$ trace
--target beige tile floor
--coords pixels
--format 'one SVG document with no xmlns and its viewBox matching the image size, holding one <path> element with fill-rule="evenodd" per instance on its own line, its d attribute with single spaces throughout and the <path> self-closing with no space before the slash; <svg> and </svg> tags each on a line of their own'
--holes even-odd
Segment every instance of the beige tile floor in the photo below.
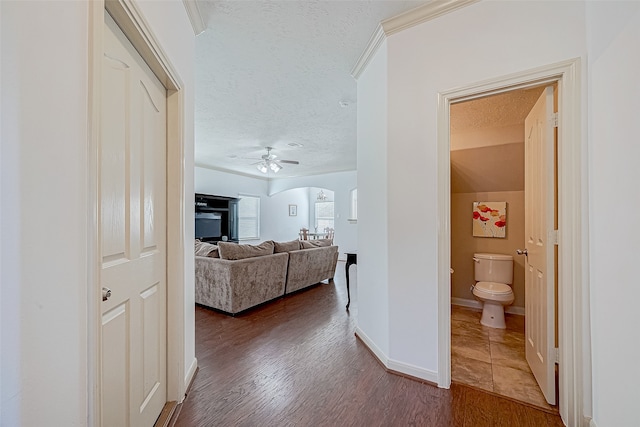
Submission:
<svg viewBox="0 0 640 427">
<path fill-rule="evenodd" d="M 480 324 L 481 311 L 457 306 L 451 306 L 451 358 L 452 380 L 480 388 L 546 409 L 556 411 L 556 407 L 547 404 L 525 359 L 524 316 L 505 314 L 507 329 L 497 329 L 486 327 Z"/>
</svg>

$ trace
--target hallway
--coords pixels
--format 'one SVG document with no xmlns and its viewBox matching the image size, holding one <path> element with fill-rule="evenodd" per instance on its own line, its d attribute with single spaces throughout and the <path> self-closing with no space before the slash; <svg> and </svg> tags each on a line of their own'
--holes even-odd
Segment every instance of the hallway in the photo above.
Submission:
<svg viewBox="0 0 640 427">
<path fill-rule="evenodd" d="M 338 262 L 335 283 L 320 285 L 262 306 L 234 318 L 200 307 L 196 307 L 196 354 L 200 367 L 189 393 L 182 406 L 175 427 L 234 426 L 387 426 L 407 425 L 428 426 L 563 426 L 558 416 L 477 389 L 455 384 L 448 390 L 386 372 L 369 351 L 354 335 L 357 310 L 357 267 L 351 267 L 352 304 L 349 313 L 344 309 L 347 301 L 343 262 Z"/>
</svg>

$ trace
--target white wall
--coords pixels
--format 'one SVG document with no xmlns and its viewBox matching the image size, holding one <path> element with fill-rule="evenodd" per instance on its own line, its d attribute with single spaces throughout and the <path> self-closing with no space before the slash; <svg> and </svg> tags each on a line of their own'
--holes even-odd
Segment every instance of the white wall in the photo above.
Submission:
<svg viewBox="0 0 640 427">
<path fill-rule="evenodd" d="M 53 3 L 22 3 L 2 2 L 2 108 L 4 112 L 2 131 L 2 265 L 2 389 L 3 425 L 45 425 L 56 419 L 69 426 L 84 425 L 86 417 L 87 325 L 85 311 L 87 295 L 84 284 L 87 276 L 86 243 L 86 143 L 88 139 L 86 120 L 87 80 L 87 5 L 79 2 Z M 60 55 L 64 45 L 64 60 Z"/>
<path fill-rule="evenodd" d="M 280 193 L 265 197 L 265 202 L 262 207 L 261 223 L 265 231 L 263 240 L 273 240 L 281 242 L 295 240 L 299 238 L 299 230 L 303 227 L 308 227 L 310 214 L 309 203 L 309 195 L 308 188 L 304 187 L 284 191 Z M 297 205 L 297 216 L 289 216 L 289 205 Z"/>
<path fill-rule="evenodd" d="M 3 344 L 2 309 L 3 305 L 2 300 L 2 287 L 0 284 L 0 423 L 2 423 L 3 417 L 3 404 L 4 400 L 3 385 Z M 3 203 L 2 191 L 3 183 L 3 175 L 0 173 L 0 243 L 3 240 L 3 219 L 2 221 Z M 3 246 L 0 244 L 0 283 L 2 283 L 3 276 L 2 272 L 3 256 Z M 2 81 L 2 55 L 0 55 L 0 99 L 2 99 L 3 88 Z M 0 131 L 0 168 L 4 167 L 3 166 L 2 156 L 3 146 L 2 142 L 3 138 L 3 133 Z M 2 106 L 3 102 L 0 102 L 0 130 L 3 129 Z M 2 19 L 0 19 L 0 52 L 2 52 Z M 1 5 L 0 7 L 0 15 L 1 13 Z"/>
<path fill-rule="evenodd" d="M 326 174 L 274 180 L 269 183 L 269 194 L 276 194 L 288 189 L 309 187 L 318 189 L 323 188 L 333 191 L 334 208 L 335 218 L 334 224 L 335 232 L 334 244 L 339 245 L 339 259 L 346 260 L 345 251 L 353 251 L 358 249 L 358 224 L 349 222 L 350 204 L 350 192 L 358 186 L 356 170 L 346 172 L 330 173 Z M 312 197 L 316 197 L 318 191 L 315 191 Z M 312 226 L 312 222 L 307 224 Z M 310 200 L 311 203 L 316 200 Z"/>
<path fill-rule="evenodd" d="M 387 143 L 387 104 L 388 100 L 387 85 L 387 41 L 384 42 L 359 79 L 357 91 L 358 101 L 357 124 L 358 204 L 358 284 L 358 316 L 357 321 L 360 335 L 366 340 L 379 357 L 389 356 L 389 298 L 388 243 L 390 239 L 388 217 L 389 205 Z M 408 239 L 397 236 L 402 242 Z"/>
<path fill-rule="evenodd" d="M 640 296 L 637 271 L 640 235 L 640 230 L 636 225 L 640 204 L 638 185 L 640 181 L 638 131 L 638 112 L 640 108 L 640 88 L 638 81 L 640 70 L 640 2 L 587 2 L 587 17 L 589 109 L 588 113 L 590 209 L 590 258 L 593 389 L 593 418 L 598 427 L 638 425 L 638 385 L 640 381 L 640 365 L 638 361 L 638 303 Z"/>
<path fill-rule="evenodd" d="M 311 191 L 315 199 L 319 187 L 333 191 L 335 207 L 335 235 L 334 244 L 339 245 L 340 259 L 346 259 L 344 251 L 357 249 L 357 224 L 348 223 L 350 200 L 350 191 L 357 186 L 356 172 L 344 172 L 293 178 L 267 180 L 229 173 L 202 167 L 195 167 L 195 192 L 236 197 L 242 193 L 261 197 L 261 235 L 259 240 L 245 242 L 252 243 L 267 240 L 288 241 L 297 239 L 300 228 L 312 226 L 310 209 L 314 200 L 310 200 L 309 188 L 318 188 Z M 298 214 L 294 217 L 288 217 L 288 204 L 297 204 Z"/>
<path fill-rule="evenodd" d="M 89 242 L 87 218 L 88 101 L 89 27 L 88 2 L 16 2 L 4 1 L 0 3 L 2 26 L 2 153 L 0 202 L 2 206 L 1 229 L 1 305 L 2 385 L 0 426 L 28 426 L 47 425 L 86 426 L 88 417 L 87 288 L 87 249 Z M 146 2 L 140 6 L 147 21 L 164 45 L 164 49 L 185 84 L 185 101 L 184 134 L 186 155 L 193 156 L 193 34 L 181 1 L 156 3 Z M 185 364 L 194 361 L 193 319 L 186 319 Z M 193 270 L 187 263 L 186 292 L 193 295 Z M 188 176 L 184 186 L 187 194 L 193 194 L 191 181 Z"/>
<path fill-rule="evenodd" d="M 382 173 L 387 172 L 388 189 L 377 188 L 388 196 L 388 217 L 381 216 L 370 222 L 359 221 L 359 236 L 377 235 L 388 226 L 388 275 L 379 275 L 378 299 L 388 296 L 389 316 L 387 324 L 370 323 L 376 330 L 370 333 L 378 337 L 384 335 L 386 325 L 390 337 L 388 354 L 390 358 L 429 374 L 438 373 L 438 313 L 437 248 L 439 225 L 436 221 L 438 193 L 437 160 L 437 121 L 438 93 L 493 78 L 585 55 L 584 2 L 480 2 L 390 36 L 386 41 L 388 75 L 380 72 L 381 64 L 372 71 L 373 62 L 358 80 L 359 133 L 358 157 L 363 158 L 387 151 L 386 169 L 358 167 L 358 182 L 378 182 Z M 369 140 L 371 134 L 381 134 L 379 121 L 384 119 L 371 103 L 385 101 L 374 98 L 381 90 L 385 86 L 388 94 L 387 140 L 374 145 Z M 366 284 L 378 268 L 360 263 L 359 276 Z M 363 206 L 370 206 L 375 193 L 359 193 Z M 361 238 L 361 249 L 370 246 Z M 360 289 L 360 313 L 364 310 Z M 372 82 L 371 71 L 378 73 Z"/>
</svg>

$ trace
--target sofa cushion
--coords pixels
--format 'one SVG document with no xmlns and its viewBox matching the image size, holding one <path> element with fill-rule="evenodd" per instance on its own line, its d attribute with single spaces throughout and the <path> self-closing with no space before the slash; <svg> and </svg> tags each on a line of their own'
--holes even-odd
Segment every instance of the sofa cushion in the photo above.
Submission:
<svg viewBox="0 0 640 427">
<path fill-rule="evenodd" d="M 202 242 L 199 240 L 195 240 L 195 256 L 206 256 L 214 258 L 219 258 L 218 246 L 206 242 Z"/>
<path fill-rule="evenodd" d="M 301 249 L 300 246 L 300 241 L 298 240 L 292 240 L 294 241 L 286 242 L 273 242 L 274 244 L 274 253 L 288 252 L 297 250 Z"/>
<path fill-rule="evenodd" d="M 301 249 L 308 249 L 312 248 L 321 247 L 331 246 L 332 244 L 332 239 L 318 239 L 316 240 L 304 240 L 300 241 L 301 245 Z"/>
<path fill-rule="evenodd" d="M 274 243 L 271 241 L 266 241 L 258 245 L 238 244 L 227 242 L 219 242 L 218 245 L 220 258 L 230 260 L 237 260 L 274 254 Z"/>
</svg>

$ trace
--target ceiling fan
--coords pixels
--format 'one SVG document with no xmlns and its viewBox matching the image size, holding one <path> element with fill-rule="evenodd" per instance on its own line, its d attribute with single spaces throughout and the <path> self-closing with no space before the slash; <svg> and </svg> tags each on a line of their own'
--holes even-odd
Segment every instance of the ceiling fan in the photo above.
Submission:
<svg viewBox="0 0 640 427">
<path fill-rule="evenodd" d="M 267 151 L 267 154 L 261 156 L 261 161 L 254 163 L 259 171 L 263 173 L 267 173 L 270 171 L 276 173 L 284 167 L 279 163 L 294 164 L 299 164 L 299 162 L 294 160 L 276 160 L 277 156 L 273 154 L 271 154 L 271 150 L 273 150 L 273 147 L 265 147 Z"/>
</svg>

